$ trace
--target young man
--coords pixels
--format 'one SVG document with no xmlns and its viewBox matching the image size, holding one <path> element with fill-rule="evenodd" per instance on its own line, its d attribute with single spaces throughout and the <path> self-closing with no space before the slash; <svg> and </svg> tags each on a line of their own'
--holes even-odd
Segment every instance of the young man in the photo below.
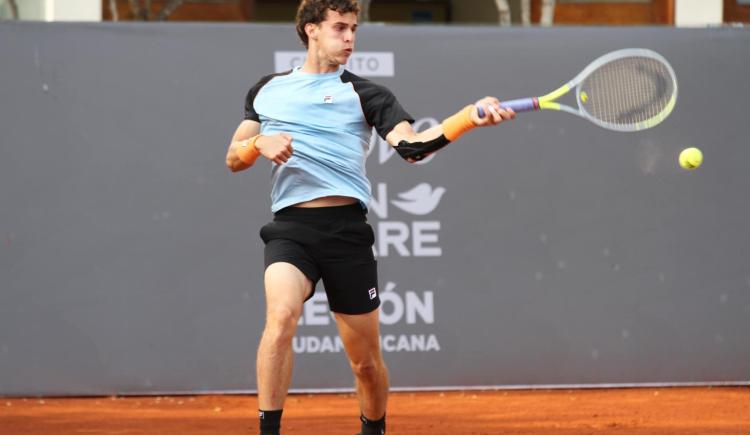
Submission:
<svg viewBox="0 0 750 435">
<path fill-rule="evenodd" d="M 297 13 L 297 31 L 308 52 L 304 65 L 287 72 L 263 77 L 247 94 L 244 118 L 234 134 L 226 156 L 226 165 L 234 172 L 249 168 L 260 156 L 272 162 L 272 207 L 274 220 L 262 228 L 260 234 L 265 244 L 265 271 L 266 323 L 257 353 L 257 378 L 261 435 L 279 435 L 281 415 L 291 378 L 293 364 L 292 341 L 304 302 L 312 296 L 317 281 L 321 279 L 354 375 L 361 413 L 361 435 L 384 434 L 388 379 L 379 344 L 379 303 L 376 266 L 372 251 L 374 234 L 366 219 L 367 205 L 371 198 L 370 184 L 365 175 L 365 160 L 373 126 L 407 161 L 417 161 L 436 151 L 474 127 L 494 125 L 514 117 L 512 111 L 503 110 L 496 98 L 486 97 L 466 107 L 439 125 L 419 133 L 412 129 L 412 120 L 388 89 L 352 74 L 344 68 L 354 48 L 359 8 L 356 0 L 302 0 Z M 478 107 L 484 108 L 485 117 L 478 117 Z"/>
</svg>

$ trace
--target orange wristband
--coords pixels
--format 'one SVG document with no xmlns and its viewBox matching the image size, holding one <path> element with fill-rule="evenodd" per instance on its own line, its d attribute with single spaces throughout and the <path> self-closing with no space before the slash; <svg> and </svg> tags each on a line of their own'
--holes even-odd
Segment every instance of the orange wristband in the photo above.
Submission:
<svg viewBox="0 0 750 435">
<path fill-rule="evenodd" d="M 256 135 L 243 143 L 240 147 L 236 148 L 236 153 L 238 158 L 243 162 L 249 165 L 253 164 L 261 154 L 257 149 L 255 145 L 256 141 L 262 136 L 260 135 Z"/>
<path fill-rule="evenodd" d="M 463 134 L 476 127 L 471 118 L 471 113 L 474 108 L 473 104 L 467 106 L 455 114 L 447 118 L 442 122 L 443 132 L 444 136 L 450 141 L 453 141 L 457 139 Z"/>
</svg>

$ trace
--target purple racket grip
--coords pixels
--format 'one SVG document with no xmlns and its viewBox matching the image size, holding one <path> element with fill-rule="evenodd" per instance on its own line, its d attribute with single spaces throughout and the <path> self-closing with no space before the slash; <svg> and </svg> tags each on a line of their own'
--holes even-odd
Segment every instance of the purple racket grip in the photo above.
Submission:
<svg viewBox="0 0 750 435">
<path fill-rule="evenodd" d="M 537 98 L 522 98 L 524 99 L 519 99 L 501 102 L 500 105 L 504 108 L 511 108 L 515 113 L 533 111 L 539 109 L 539 104 Z M 482 107 L 478 107 L 478 114 L 481 119 L 486 115 L 484 110 Z"/>
</svg>

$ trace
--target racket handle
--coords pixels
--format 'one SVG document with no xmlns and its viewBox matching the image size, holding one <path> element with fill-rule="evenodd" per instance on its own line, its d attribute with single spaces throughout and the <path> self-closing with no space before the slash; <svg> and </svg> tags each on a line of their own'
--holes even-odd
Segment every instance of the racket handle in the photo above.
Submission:
<svg viewBox="0 0 750 435">
<path fill-rule="evenodd" d="M 512 100 L 501 102 L 500 106 L 507 109 L 509 108 L 514 110 L 515 113 L 532 111 L 540 109 L 539 108 L 538 98 L 523 98 L 521 99 Z M 478 114 L 481 119 L 486 115 L 484 110 L 482 107 L 478 107 Z"/>
<path fill-rule="evenodd" d="M 524 98 L 520 99 L 512 100 L 509 101 L 501 102 L 501 107 L 513 109 L 516 112 L 524 112 L 533 111 L 539 109 L 539 104 L 537 98 Z"/>
</svg>

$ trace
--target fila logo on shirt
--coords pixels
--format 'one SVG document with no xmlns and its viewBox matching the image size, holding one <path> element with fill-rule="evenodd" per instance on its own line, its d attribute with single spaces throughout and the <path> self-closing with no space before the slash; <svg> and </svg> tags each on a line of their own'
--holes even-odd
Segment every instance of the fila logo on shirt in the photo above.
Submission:
<svg viewBox="0 0 750 435">
<path fill-rule="evenodd" d="M 371 300 L 375 299 L 377 296 L 377 291 L 375 287 L 373 287 L 368 291 L 370 299 Z"/>
<path fill-rule="evenodd" d="M 333 96 L 324 96 L 323 98 L 323 102 L 326 104 L 332 104 L 333 102 Z"/>
</svg>

